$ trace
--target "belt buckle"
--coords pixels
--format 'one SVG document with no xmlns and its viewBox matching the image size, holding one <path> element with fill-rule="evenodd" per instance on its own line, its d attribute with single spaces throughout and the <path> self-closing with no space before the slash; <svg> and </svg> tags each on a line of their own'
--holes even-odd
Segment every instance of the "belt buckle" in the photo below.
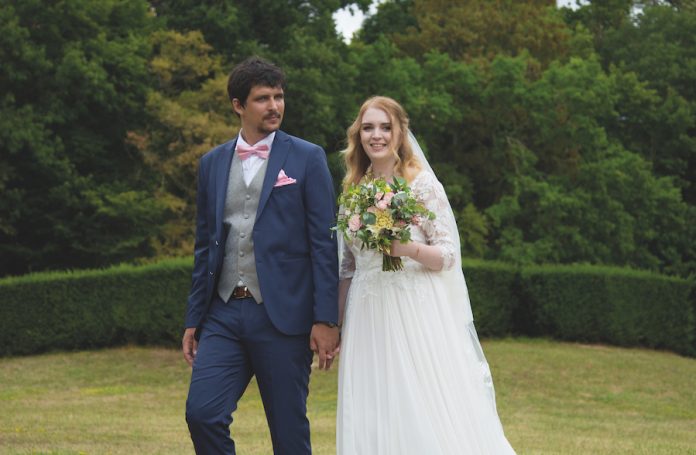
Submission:
<svg viewBox="0 0 696 455">
<path fill-rule="evenodd" d="M 232 294 L 233 298 L 238 299 L 247 297 L 250 293 L 247 286 L 238 286 L 233 289 L 233 290 Z"/>
</svg>

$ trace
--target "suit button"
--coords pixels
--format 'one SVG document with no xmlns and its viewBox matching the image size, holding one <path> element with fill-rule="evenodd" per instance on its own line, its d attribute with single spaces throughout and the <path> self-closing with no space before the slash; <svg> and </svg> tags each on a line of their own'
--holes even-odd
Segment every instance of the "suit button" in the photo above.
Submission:
<svg viewBox="0 0 696 455">
<path fill-rule="evenodd" d="M 240 232 L 240 238 L 245 238 L 246 236 L 246 234 L 242 232 L 241 234 Z"/>
<path fill-rule="evenodd" d="M 215 273 L 211 271 L 209 272 L 210 276 L 213 276 L 214 274 Z"/>
<path fill-rule="evenodd" d="M 246 196 L 246 200 L 250 200 L 251 197 L 248 193 Z"/>
<path fill-rule="evenodd" d="M 215 244 L 217 247 L 219 244 L 219 243 L 216 239 Z"/>
<path fill-rule="evenodd" d="M 243 251 L 240 251 L 239 254 L 240 257 L 243 257 L 245 255 Z"/>
<path fill-rule="evenodd" d="M 244 214 L 244 219 L 249 219 L 249 214 Z"/>
</svg>

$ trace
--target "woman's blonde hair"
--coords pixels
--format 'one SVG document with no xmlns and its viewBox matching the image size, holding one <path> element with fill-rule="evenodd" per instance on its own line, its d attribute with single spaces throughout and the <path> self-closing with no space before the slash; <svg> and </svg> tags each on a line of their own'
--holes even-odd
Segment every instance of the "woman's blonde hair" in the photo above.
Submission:
<svg viewBox="0 0 696 455">
<path fill-rule="evenodd" d="M 344 153 L 346 172 L 343 184 L 345 190 L 352 184 L 357 184 L 365 174 L 370 164 L 370 160 L 363 147 L 360 138 L 360 133 L 363 116 L 367 109 L 372 108 L 383 110 L 391 120 L 391 128 L 392 134 L 389 149 L 396 159 L 394 174 L 405 178 L 408 182 L 412 181 L 421 169 L 421 164 L 413 152 L 408 137 L 409 119 L 404 109 L 398 102 L 391 98 L 382 96 L 376 96 L 370 98 L 363 103 L 355 120 L 347 131 L 347 139 L 348 145 Z"/>
</svg>

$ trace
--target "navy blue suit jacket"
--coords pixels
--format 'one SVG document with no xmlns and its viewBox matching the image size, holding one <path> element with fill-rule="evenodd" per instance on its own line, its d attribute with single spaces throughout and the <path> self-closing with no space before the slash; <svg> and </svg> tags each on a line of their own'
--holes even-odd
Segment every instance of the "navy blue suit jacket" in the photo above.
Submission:
<svg viewBox="0 0 696 455">
<path fill-rule="evenodd" d="M 278 130 L 272 146 L 252 235 L 258 277 L 264 304 L 271 320 L 277 329 L 288 335 L 308 334 L 315 321 L 337 322 L 338 316 L 337 290 L 338 282 L 337 248 L 335 237 L 330 229 L 335 220 L 335 194 L 324 151 L 318 146 Z M 236 138 L 213 149 L 201 158 L 198 178 L 196 232 L 194 266 L 185 322 L 187 328 L 200 328 L 212 299 L 217 292 L 218 275 L 221 270 L 225 247 L 224 208 L 230 169 L 236 143 Z M 282 168 L 289 178 L 296 178 L 296 183 L 274 188 L 278 173 Z"/>
</svg>

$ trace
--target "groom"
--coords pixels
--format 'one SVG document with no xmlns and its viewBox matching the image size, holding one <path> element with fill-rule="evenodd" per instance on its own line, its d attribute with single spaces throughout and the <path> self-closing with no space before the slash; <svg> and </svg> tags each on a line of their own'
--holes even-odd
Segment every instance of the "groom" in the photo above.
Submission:
<svg viewBox="0 0 696 455">
<path fill-rule="evenodd" d="M 256 377 L 266 414 L 275 455 L 311 454 L 309 422 L 305 414 L 312 352 L 317 353 L 320 369 L 328 369 L 332 362 L 332 354 L 338 343 L 337 316 L 337 247 L 331 231 L 335 214 L 333 185 L 323 148 L 279 131 L 284 111 L 285 76 L 277 66 L 253 56 L 234 68 L 228 79 L 228 95 L 241 121 L 239 137 L 215 148 L 201 158 L 198 176 L 195 259 L 182 343 L 185 360 L 193 367 L 186 409 L 186 417 L 196 454 L 235 454 L 235 445 L 228 432 L 233 413 L 252 376 Z"/>
</svg>

